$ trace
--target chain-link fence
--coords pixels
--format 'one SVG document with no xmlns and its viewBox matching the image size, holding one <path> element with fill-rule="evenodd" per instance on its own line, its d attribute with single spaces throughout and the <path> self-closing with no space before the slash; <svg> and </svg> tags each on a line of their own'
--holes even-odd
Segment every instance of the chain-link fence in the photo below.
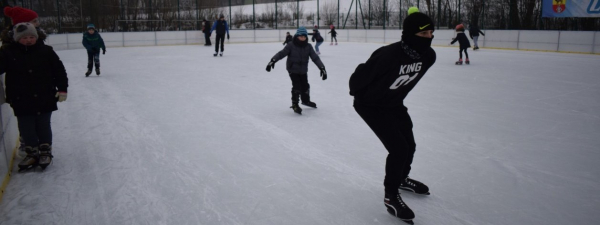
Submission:
<svg viewBox="0 0 600 225">
<path fill-rule="evenodd" d="M 102 31 L 152 31 L 199 30 L 203 29 L 203 20 L 214 21 L 222 13 L 229 22 L 231 29 L 276 29 L 295 28 L 299 26 L 311 27 L 316 26 L 323 28 L 333 25 L 340 29 L 401 29 L 409 7 L 416 6 L 434 20 L 438 28 L 452 28 L 457 24 L 478 24 L 481 29 L 527 29 L 596 30 L 600 29 L 600 18 L 541 18 L 542 1 L 530 0 L 101 0 L 3 0 L 3 4 L 16 5 L 32 9 L 39 14 L 42 27 L 49 33 L 62 33 L 83 32 L 88 23 L 93 23 Z"/>
</svg>

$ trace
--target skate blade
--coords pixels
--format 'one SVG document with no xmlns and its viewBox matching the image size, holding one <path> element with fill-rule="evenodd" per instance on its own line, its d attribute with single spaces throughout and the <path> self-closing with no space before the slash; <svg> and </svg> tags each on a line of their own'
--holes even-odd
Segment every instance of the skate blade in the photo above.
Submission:
<svg viewBox="0 0 600 225">
<path fill-rule="evenodd" d="M 315 107 L 308 105 L 304 103 L 301 103 L 301 104 L 306 106 L 309 107 L 313 108 L 317 108 L 318 107 L 314 106 Z"/>
<path fill-rule="evenodd" d="M 31 165 L 33 166 L 23 167 L 19 167 L 18 173 L 22 173 L 27 172 L 33 170 L 38 166 L 36 165 Z"/>
<path fill-rule="evenodd" d="M 401 219 L 402 221 L 408 224 L 414 225 L 414 222 L 411 220 L 405 220 Z"/>
</svg>

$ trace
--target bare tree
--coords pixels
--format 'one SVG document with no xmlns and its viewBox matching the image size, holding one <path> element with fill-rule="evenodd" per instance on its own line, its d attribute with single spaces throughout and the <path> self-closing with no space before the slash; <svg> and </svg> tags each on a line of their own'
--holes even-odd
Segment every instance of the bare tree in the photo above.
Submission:
<svg viewBox="0 0 600 225">
<path fill-rule="evenodd" d="M 328 25 L 333 24 L 338 21 L 337 15 L 338 17 L 338 8 L 336 3 L 332 1 L 328 1 L 320 5 L 320 16 L 324 23 Z"/>
</svg>

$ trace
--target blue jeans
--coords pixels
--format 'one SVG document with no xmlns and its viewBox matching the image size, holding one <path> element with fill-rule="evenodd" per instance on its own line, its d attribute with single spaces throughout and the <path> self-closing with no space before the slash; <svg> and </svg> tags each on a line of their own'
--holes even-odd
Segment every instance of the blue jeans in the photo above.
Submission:
<svg viewBox="0 0 600 225">
<path fill-rule="evenodd" d="M 316 42 L 315 48 L 318 53 L 319 51 L 319 46 L 324 42 Z"/>
<path fill-rule="evenodd" d="M 18 116 L 17 118 L 19 131 L 24 143 L 28 146 L 35 147 L 45 143 L 52 145 L 51 116 L 52 112 L 49 112 L 38 115 L 28 116 Z"/>
</svg>

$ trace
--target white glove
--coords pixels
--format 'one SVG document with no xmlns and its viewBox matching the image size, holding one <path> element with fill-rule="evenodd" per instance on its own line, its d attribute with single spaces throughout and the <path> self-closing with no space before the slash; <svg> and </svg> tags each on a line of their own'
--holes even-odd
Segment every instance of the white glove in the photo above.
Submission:
<svg viewBox="0 0 600 225">
<path fill-rule="evenodd" d="M 57 99 L 58 97 L 58 102 L 62 102 L 66 100 L 67 98 L 67 92 L 57 92 L 55 96 Z"/>
</svg>

